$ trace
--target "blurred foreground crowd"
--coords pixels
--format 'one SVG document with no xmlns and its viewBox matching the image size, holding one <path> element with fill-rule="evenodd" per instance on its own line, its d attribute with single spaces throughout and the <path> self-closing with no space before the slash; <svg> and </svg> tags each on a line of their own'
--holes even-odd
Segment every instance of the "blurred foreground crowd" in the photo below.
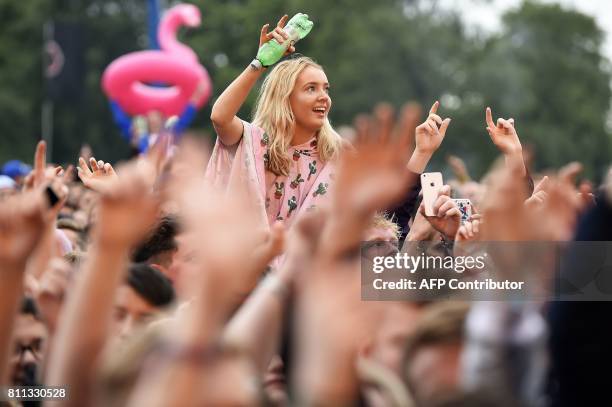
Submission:
<svg viewBox="0 0 612 407">
<path fill-rule="evenodd" d="M 425 216 L 420 206 L 418 175 L 406 169 L 407 160 L 423 143 L 418 130 L 436 120 L 432 111 L 423 125 L 416 126 L 421 110 L 414 104 L 404 107 L 396 124 L 391 106 L 380 104 L 372 116 L 360 115 L 351 131 L 353 140 L 339 156 L 330 203 L 303 214 L 290 229 L 276 221 L 269 229 L 258 223 L 246 189 L 221 190 L 206 182 L 204 171 L 209 154 L 207 147 L 189 137 L 176 149 L 164 137 L 145 155 L 123 165 L 115 172 L 112 164 L 82 156 L 76 168 L 46 163 L 44 141 L 38 144 L 32 169 L 7 164 L 0 191 L 1 365 L 4 385 L 68 385 L 71 393 L 66 405 L 346 405 L 400 406 L 421 405 L 580 405 L 586 400 L 604 400 L 605 388 L 593 385 L 604 378 L 596 368 L 609 354 L 604 317 L 607 303 L 564 304 L 443 301 L 419 302 L 360 302 L 360 242 L 397 248 L 405 241 L 453 241 L 608 240 L 611 231 L 612 175 L 596 191 L 588 181 L 575 182 L 582 166 L 573 162 L 560 170 L 534 175 L 535 189 L 524 166 L 515 166 L 508 154 L 481 181 L 472 180 L 460 158 L 448 157 L 455 178 L 439 192 L 436 217 Z M 461 226 L 458 211 L 450 196 L 470 198 L 476 212 Z M 504 131 L 502 122 L 492 131 Z"/>
</svg>

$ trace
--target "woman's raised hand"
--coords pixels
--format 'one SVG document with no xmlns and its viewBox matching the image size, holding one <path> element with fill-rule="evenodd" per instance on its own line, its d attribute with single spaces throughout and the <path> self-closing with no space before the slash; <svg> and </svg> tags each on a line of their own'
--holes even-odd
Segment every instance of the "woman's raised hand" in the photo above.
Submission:
<svg viewBox="0 0 612 407">
<path fill-rule="evenodd" d="M 287 33 L 284 29 L 288 19 L 288 15 L 284 15 L 278 22 L 276 27 L 270 32 L 268 32 L 270 24 L 263 25 L 261 30 L 259 43 L 259 47 L 260 47 L 272 39 L 274 39 L 280 44 L 284 43 L 285 41 L 289 39 L 289 35 Z M 291 45 L 284 54 L 287 55 L 295 52 L 295 47 Z"/>
</svg>

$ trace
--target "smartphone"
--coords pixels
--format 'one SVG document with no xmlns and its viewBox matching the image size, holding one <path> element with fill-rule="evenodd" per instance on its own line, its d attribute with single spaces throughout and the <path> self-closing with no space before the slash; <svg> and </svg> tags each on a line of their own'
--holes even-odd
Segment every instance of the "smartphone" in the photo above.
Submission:
<svg viewBox="0 0 612 407">
<path fill-rule="evenodd" d="M 437 199 L 439 190 L 443 187 L 443 180 L 441 172 L 434 172 L 432 173 L 425 173 L 421 174 L 421 184 L 423 195 L 423 202 L 425 210 L 425 214 L 428 216 L 434 216 L 433 207 L 434 203 Z"/>
<path fill-rule="evenodd" d="M 468 199 L 453 199 L 457 205 L 460 211 L 461 215 L 461 226 L 471 218 L 473 212 L 472 209 L 472 204 L 470 200 Z"/>
</svg>

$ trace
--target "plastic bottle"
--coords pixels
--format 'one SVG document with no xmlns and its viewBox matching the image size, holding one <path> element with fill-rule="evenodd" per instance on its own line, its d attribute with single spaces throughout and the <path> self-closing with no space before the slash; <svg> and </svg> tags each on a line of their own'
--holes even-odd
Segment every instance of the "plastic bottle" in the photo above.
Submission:
<svg viewBox="0 0 612 407">
<path fill-rule="evenodd" d="M 314 23 L 310 21 L 307 14 L 298 13 L 289 20 L 284 29 L 290 37 L 280 45 L 275 39 L 273 39 L 267 42 L 260 47 L 257 54 L 256 59 L 262 66 L 267 67 L 272 65 L 280 60 L 288 48 L 307 35 L 311 30 Z"/>
</svg>

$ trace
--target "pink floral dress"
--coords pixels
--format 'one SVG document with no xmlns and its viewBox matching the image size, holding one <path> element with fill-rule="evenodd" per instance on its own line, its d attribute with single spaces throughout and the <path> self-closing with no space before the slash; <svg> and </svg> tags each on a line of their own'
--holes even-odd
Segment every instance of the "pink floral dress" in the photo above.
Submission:
<svg viewBox="0 0 612 407">
<path fill-rule="evenodd" d="M 297 209 L 302 207 L 310 192 L 314 198 L 328 194 L 329 182 L 318 181 L 317 177 L 324 165 L 319 158 L 317 147 L 317 138 L 315 137 L 305 143 L 289 147 L 288 154 L 292 159 L 287 176 L 275 174 L 267 170 L 265 175 L 266 187 L 266 196 L 265 203 L 268 220 L 271 225 L 275 220 L 290 221 Z M 267 147 L 268 138 L 266 134 L 262 134 L 260 141 L 261 145 Z M 263 153 L 262 158 L 266 164 L 268 157 L 267 148 Z"/>
<path fill-rule="evenodd" d="M 269 139 L 262 129 L 244 121 L 244 134 L 237 146 L 226 147 L 217 140 L 207 170 L 207 178 L 216 185 L 229 188 L 234 183 L 246 183 L 255 204 L 260 206 L 260 213 L 269 226 L 277 220 L 282 220 L 286 228 L 290 226 L 300 214 L 324 203 L 328 199 L 332 176 L 333 163 L 322 163 L 318 155 L 316 137 L 303 144 L 290 147 L 288 151 L 292 162 L 287 176 L 279 176 L 266 169 Z"/>
</svg>

